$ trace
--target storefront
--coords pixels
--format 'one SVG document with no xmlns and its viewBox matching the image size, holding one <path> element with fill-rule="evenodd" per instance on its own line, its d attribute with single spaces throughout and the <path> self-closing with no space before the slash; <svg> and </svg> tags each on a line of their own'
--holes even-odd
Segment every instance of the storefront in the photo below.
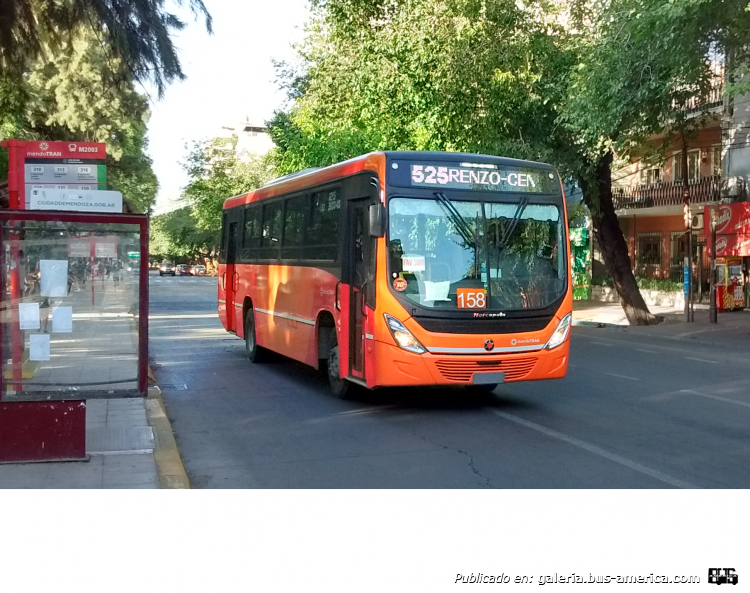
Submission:
<svg viewBox="0 0 750 593">
<path fill-rule="evenodd" d="M 716 224 L 717 299 L 717 307 L 721 310 L 741 309 L 750 306 L 750 285 L 748 281 L 750 273 L 750 201 L 718 205 L 718 218 Z M 705 206 L 704 220 L 710 221 L 710 206 Z M 712 245 L 708 240 L 708 251 L 710 256 Z"/>
</svg>

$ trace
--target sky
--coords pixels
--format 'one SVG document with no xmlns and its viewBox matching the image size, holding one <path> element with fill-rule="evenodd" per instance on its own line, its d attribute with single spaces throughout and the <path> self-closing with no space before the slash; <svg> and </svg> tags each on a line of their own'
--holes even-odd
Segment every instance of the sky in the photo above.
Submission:
<svg viewBox="0 0 750 593">
<path fill-rule="evenodd" d="M 279 108 L 284 105 L 285 97 L 276 84 L 272 60 L 294 60 L 293 43 L 302 41 L 309 8 L 306 0 L 203 0 L 213 19 L 214 34 L 209 36 L 202 21 L 194 21 L 189 12 L 183 17 L 188 23 L 187 28 L 173 37 L 187 80 L 171 84 L 160 101 L 153 90 L 146 89 L 151 98 L 151 118 L 148 125 L 149 151 L 160 186 L 154 213 L 163 213 L 179 206 L 180 188 L 186 185 L 187 177 L 181 166 L 187 155 L 186 143 L 218 135 L 222 126 L 232 126 L 244 121 L 246 116 L 261 125 Z"/>
</svg>

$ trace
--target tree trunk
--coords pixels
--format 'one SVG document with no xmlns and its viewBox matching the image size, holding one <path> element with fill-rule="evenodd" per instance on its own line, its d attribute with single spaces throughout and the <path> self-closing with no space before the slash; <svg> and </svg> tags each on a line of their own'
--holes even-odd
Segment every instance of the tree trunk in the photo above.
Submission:
<svg viewBox="0 0 750 593">
<path fill-rule="evenodd" d="M 660 323 L 664 318 L 650 313 L 639 290 L 632 270 L 627 246 L 615 212 L 612 197 L 611 167 L 613 156 L 610 150 L 595 163 L 595 181 L 598 192 L 591 191 L 587 180 L 579 179 L 585 203 L 591 212 L 594 234 L 602 253 L 606 267 L 612 278 L 626 316 L 631 325 L 648 325 Z M 595 197 L 598 193 L 598 204 Z"/>
</svg>

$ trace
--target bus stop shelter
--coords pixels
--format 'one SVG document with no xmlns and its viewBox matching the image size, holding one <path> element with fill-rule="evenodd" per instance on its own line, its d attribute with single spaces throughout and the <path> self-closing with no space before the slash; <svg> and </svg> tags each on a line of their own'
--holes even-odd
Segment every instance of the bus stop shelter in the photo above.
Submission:
<svg viewBox="0 0 750 593">
<path fill-rule="evenodd" d="M 0 211 L 1 252 L 0 257 L 0 342 L 2 366 L 0 378 L 0 462 L 86 460 L 86 400 L 97 398 L 143 397 L 147 394 L 148 364 L 148 220 L 146 215 L 18 210 Z"/>
</svg>

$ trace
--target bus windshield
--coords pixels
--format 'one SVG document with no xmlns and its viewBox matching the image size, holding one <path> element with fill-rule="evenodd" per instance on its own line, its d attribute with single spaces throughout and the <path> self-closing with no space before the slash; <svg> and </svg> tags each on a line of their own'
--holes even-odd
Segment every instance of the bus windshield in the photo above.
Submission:
<svg viewBox="0 0 750 593">
<path fill-rule="evenodd" d="M 422 307 L 440 309 L 483 309 L 504 311 L 547 307 L 566 291 L 566 269 L 563 212 L 561 206 L 532 203 L 529 196 L 521 196 L 514 202 L 449 200 L 442 193 L 436 193 L 434 199 L 400 197 L 389 200 L 389 278 L 398 294 Z"/>
</svg>

